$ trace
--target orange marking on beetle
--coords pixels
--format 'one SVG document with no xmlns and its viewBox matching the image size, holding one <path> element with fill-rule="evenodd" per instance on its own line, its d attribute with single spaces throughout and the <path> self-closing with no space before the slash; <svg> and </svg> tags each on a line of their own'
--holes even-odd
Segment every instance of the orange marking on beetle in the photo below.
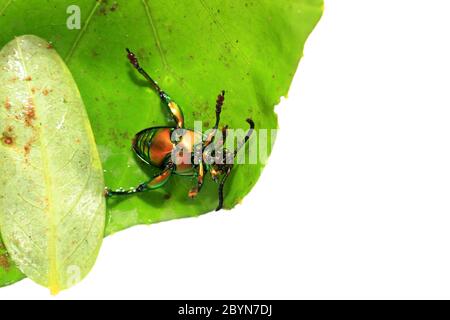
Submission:
<svg viewBox="0 0 450 320">
<path fill-rule="evenodd" d="M 170 154 L 173 148 L 173 145 L 170 138 L 170 128 L 163 128 L 158 130 L 158 131 L 154 136 L 153 140 L 150 147 L 150 160 L 157 165 L 162 165 L 163 162 L 168 154 Z"/>
<path fill-rule="evenodd" d="M 191 198 L 195 198 L 198 194 L 198 189 L 196 188 L 194 189 L 189 191 L 188 196 Z"/>
<path fill-rule="evenodd" d="M 177 170 L 178 173 L 183 173 L 188 172 L 193 168 L 192 163 L 191 154 L 194 150 L 194 144 L 201 142 L 201 136 L 199 133 L 189 130 L 184 133 L 181 138 L 177 146 L 179 152 L 174 156 L 176 156 Z"/>
<path fill-rule="evenodd" d="M 181 126 L 182 128 L 184 123 L 183 118 L 181 111 L 179 107 L 175 102 L 171 101 L 168 104 L 168 106 L 172 114 L 174 115 L 177 120 L 177 126 L 181 128 Z"/>
<path fill-rule="evenodd" d="M 170 170 L 166 170 L 159 176 L 154 179 L 149 183 L 148 184 L 149 187 L 152 187 L 157 185 L 163 182 L 171 175 L 171 171 Z"/>
</svg>

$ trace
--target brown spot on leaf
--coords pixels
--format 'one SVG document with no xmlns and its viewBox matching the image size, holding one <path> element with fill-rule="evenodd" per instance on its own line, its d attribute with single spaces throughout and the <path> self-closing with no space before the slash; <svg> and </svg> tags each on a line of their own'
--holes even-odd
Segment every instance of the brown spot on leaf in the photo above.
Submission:
<svg viewBox="0 0 450 320">
<path fill-rule="evenodd" d="M 33 120 L 37 119 L 36 118 L 35 107 L 32 99 L 31 98 L 28 100 L 28 104 L 25 106 L 24 115 L 24 121 L 27 127 L 28 126 L 33 126 Z"/>
<path fill-rule="evenodd" d="M 8 110 L 8 112 L 11 108 L 11 104 L 8 97 L 7 97 L 4 105 L 6 110 Z"/>
<path fill-rule="evenodd" d="M 50 42 L 48 43 L 46 48 L 49 49 L 53 49 L 54 48 L 52 43 Z"/>
<path fill-rule="evenodd" d="M 33 141 L 31 140 L 29 140 L 24 146 L 24 150 L 25 156 L 28 156 L 30 154 L 32 146 Z"/>
<path fill-rule="evenodd" d="M 7 145 L 12 145 L 14 143 L 13 138 L 8 136 L 4 136 L 3 139 L 3 143 Z"/>
<path fill-rule="evenodd" d="M 110 10 L 112 12 L 113 12 L 117 10 L 119 5 L 117 2 L 114 2 L 111 7 Z"/>
<path fill-rule="evenodd" d="M 45 88 L 42 92 L 42 93 L 44 96 L 48 96 L 49 94 L 50 93 L 54 90 Z"/>
<path fill-rule="evenodd" d="M 126 132 L 123 132 L 121 133 L 121 137 L 125 140 L 129 141 L 131 137 L 130 137 L 128 132 L 124 131 Z"/>
<path fill-rule="evenodd" d="M 13 133 L 13 128 L 12 126 L 8 126 L 4 131 L 2 134 L 2 139 L 1 139 L 3 144 L 9 146 L 13 145 L 15 139 Z"/>
<path fill-rule="evenodd" d="M 97 14 L 106 16 L 108 12 L 107 11 L 108 0 L 99 0 L 100 4 L 99 13 Z"/>
<path fill-rule="evenodd" d="M 31 76 L 28 76 L 23 80 L 27 81 L 31 81 L 32 79 L 32 77 Z"/>
<path fill-rule="evenodd" d="M 8 258 L 6 254 L 2 254 L 4 255 L 0 255 L 0 267 L 7 270 L 10 268 L 10 264 Z"/>
</svg>

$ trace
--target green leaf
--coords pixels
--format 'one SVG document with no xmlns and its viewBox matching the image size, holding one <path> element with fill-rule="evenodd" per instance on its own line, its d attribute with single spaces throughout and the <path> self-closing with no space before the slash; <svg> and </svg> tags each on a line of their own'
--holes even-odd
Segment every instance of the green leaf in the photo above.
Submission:
<svg viewBox="0 0 450 320">
<path fill-rule="evenodd" d="M 192 128 L 195 120 L 204 120 L 204 126 L 213 124 L 215 117 L 215 99 L 222 88 L 227 91 L 222 117 L 222 125 L 228 124 L 232 128 L 246 128 L 245 118 L 252 117 L 258 129 L 277 128 L 277 118 L 273 110 L 281 96 L 286 95 L 302 54 L 304 43 L 322 14 L 324 0 L 262 0 L 256 1 L 224 0 L 119 0 L 115 1 L 75 0 L 0 0 L 0 47 L 18 35 L 32 33 L 50 41 L 67 63 L 79 87 L 89 115 L 102 160 L 107 185 L 113 188 L 134 186 L 147 179 L 151 172 L 137 160 L 130 149 L 131 140 L 136 132 L 148 127 L 172 124 L 158 97 L 132 68 L 124 55 L 126 46 L 135 51 L 143 66 L 182 107 L 186 120 L 186 126 Z M 137 224 L 155 223 L 176 218 L 196 216 L 213 210 L 217 205 L 217 186 L 207 177 L 204 188 L 194 201 L 186 196 L 193 182 L 186 177 L 175 177 L 163 188 L 143 195 L 108 201 L 107 235 Z M 237 165 L 225 189 L 225 208 L 231 208 L 241 201 L 255 184 L 265 164 L 261 163 L 254 165 Z M 77 4 L 81 11 L 81 30 L 69 30 L 66 25 L 68 5 Z"/>
<path fill-rule="evenodd" d="M 21 36 L 8 43 L 0 52 L 0 83 L 0 100 L 6 104 L 0 110 L 0 122 L 3 131 L 0 149 L 1 176 L 0 181 L 0 228 L 3 240 L 9 253 L 21 271 L 34 281 L 49 288 L 54 294 L 71 286 L 82 280 L 93 266 L 104 235 L 105 217 L 105 208 L 103 172 L 88 118 L 79 92 L 70 72 L 55 50 L 49 47 L 47 42 L 35 36 Z"/>
<path fill-rule="evenodd" d="M 15 264 L 11 259 L 0 238 L 0 287 L 9 285 L 14 283 L 24 278 L 25 277 L 20 271 Z"/>
</svg>

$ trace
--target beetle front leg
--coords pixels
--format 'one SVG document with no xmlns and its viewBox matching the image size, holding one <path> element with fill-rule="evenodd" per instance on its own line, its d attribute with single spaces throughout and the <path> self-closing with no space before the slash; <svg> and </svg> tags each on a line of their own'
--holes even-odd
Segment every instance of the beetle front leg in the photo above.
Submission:
<svg viewBox="0 0 450 320">
<path fill-rule="evenodd" d="M 176 128 L 184 128 L 184 117 L 181 109 L 175 101 L 173 101 L 171 97 L 162 90 L 155 80 L 153 80 L 147 72 L 141 67 L 135 54 L 127 48 L 128 58 L 132 64 L 138 71 L 150 84 L 159 95 L 163 103 L 168 107 L 171 114 L 173 118 L 176 123 Z"/>
<path fill-rule="evenodd" d="M 224 196 L 223 192 L 225 183 L 230 175 L 231 171 L 231 167 L 229 167 L 226 172 L 219 185 L 218 195 L 219 197 L 219 203 L 217 209 L 216 207 L 216 211 L 222 210 L 224 201 Z"/>
<path fill-rule="evenodd" d="M 203 164 L 201 161 L 197 168 L 197 175 L 196 186 L 191 189 L 188 194 L 188 195 L 190 198 L 194 198 L 197 196 L 201 189 L 203 185 L 204 177 L 204 169 Z"/>
</svg>

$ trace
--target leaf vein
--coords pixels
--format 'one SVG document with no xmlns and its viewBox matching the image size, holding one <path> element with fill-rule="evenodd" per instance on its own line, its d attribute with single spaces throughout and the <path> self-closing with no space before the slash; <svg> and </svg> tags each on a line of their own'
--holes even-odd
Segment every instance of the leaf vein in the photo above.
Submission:
<svg viewBox="0 0 450 320">
<path fill-rule="evenodd" d="M 27 239 L 29 239 L 31 244 L 42 253 L 46 252 L 44 250 L 44 249 L 39 246 L 30 238 L 28 234 L 24 229 L 22 223 L 19 223 L 15 217 L 15 216 L 13 213 L 11 216 L 14 223 L 18 229 L 19 230 L 24 234 Z"/>
<path fill-rule="evenodd" d="M 161 45 L 161 41 L 154 22 L 148 2 L 146 0 L 142 0 L 143 5 L 153 34 L 155 41 L 157 47 L 161 57 L 164 67 L 168 66 L 167 60 Z"/>
<path fill-rule="evenodd" d="M 13 0 L 9 0 L 6 4 L 1 10 L 0 8 L 0 16 L 4 14 L 7 8 L 12 4 Z"/>
<path fill-rule="evenodd" d="M 40 210 L 44 211 L 45 209 L 45 207 L 41 207 L 29 200 L 25 198 L 19 193 L 18 194 L 18 195 L 23 201 L 27 203 L 31 206 Z"/>
<path fill-rule="evenodd" d="M 67 212 L 59 221 L 59 222 L 57 223 L 62 224 L 65 220 L 73 211 L 79 202 L 84 193 L 80 192 L 77 198 L 74 202 L 70 209 Z M 84 184 L 83 183 L 83 188 L 80 190 L 84 190 L 87 186 L 90 181 L 90 180 L 92 173 L 92 159 L 91 157 L 91 161 L 88 167 L 89 169 L 88 176 Z"/>
<path fill-rule="evenodd" d="M 86 32 L 87 29 L 95 13 L 100 5 L 102 1 L 103 0 L 96 0 L 96 3 L 90 13 L 86 21 L 81 30 L 78 34 L 74 42 L 65 59 L 64 59 L 66 63 L 68 63 L 70 59 L 71 59 L 81 40 Z"/>
<path fill-rule="evenodd" d="M 91 224 L 90 222 L 90 226 L 83 238 L 82 238 L 70 253 L 63 259 L 62 260 L 62 264 L 64 265 L 68 259 L 69 259 L 76 253 L 83 243 L 86 240 L 96 224 L 92 222 Z M 98 209 L 101 205 L 102 204 L 100 200 L 99 204 L 94 212 L 98 210 Z M 95 219 L 95 216 L 94 217 Z"/>
<path fill-rule="evenodd" d="M 250 66 L 251 65 L 250 60 L 229 38 L 228 35 L 225 30 L 224 26 L 213 16 L 211 8 L 210 8 L 204 0 L 199 0 L 200 3 L 203 8 L 212 20 L 212 21 L 219 29 L 225 39 L 230 45 L 232 47 L 238 52 L 240 53 L 240 57 L 241 55 L 245 61 L 246 64 Z"/>
</svg>

